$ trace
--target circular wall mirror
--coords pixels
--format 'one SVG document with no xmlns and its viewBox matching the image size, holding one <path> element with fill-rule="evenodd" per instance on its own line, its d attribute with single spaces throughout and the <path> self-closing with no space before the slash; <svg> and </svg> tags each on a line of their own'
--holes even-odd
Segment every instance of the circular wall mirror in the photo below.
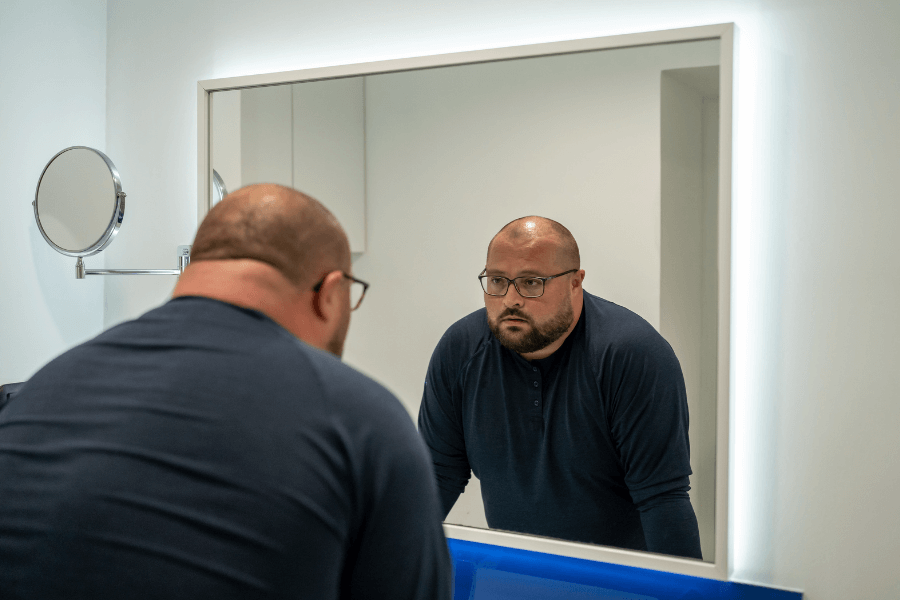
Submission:
<svg viewBox="0 0 900 600">
<path fill-rule="evenodd" d="M 98 253 L 111 243 L 123 220 L 125 195 L 122 191 L 118 173 L 109 158 L 100 151 L 86 147 L 77 146 L 64 149 L 53 157 L 44 168 L 38 183 L 35 200 L 33 204 L 37 225 L 44 239 L 57 251 L 68 256 L 83 257 Z"/>
</svg>

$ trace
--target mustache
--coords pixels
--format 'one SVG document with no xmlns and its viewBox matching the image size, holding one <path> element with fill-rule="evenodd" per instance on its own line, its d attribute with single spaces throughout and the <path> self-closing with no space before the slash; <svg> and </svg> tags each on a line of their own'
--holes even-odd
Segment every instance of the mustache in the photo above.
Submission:
<svg viewBox="0 0 900 600">
<path fill-rule="evenodd" d="M 530 323 L 531 321 L 530 317 L 520 310 L 511 306 L 498 315 L 497 320 L 499 321 L 505 318 L 510 317 L 514 317 L 525 321 Z"/>
</svg>

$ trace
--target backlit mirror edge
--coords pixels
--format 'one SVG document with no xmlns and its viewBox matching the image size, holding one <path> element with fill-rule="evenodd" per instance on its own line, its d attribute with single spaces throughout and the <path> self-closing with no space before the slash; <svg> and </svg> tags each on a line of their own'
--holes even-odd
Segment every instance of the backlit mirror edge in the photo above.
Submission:
<svg viewBox="0 0 900 600">
<path fill-rule="evenodd" d="M 718 285 L 717 412 L 715 550 L 715 565 L 721 579 L 730 579 L 733 569 L 733 545 L 730 492 L 733 486 L 730 454 L 733 426 L 731 418 L 732 385 L 731 342 L 731 274 L 732 194 L 734 57 L 735 29 L 731 23 L 722 30 L 720 45 L 720 77 L 719 154 L 718 177 Z"/>
<path fill-rule="evenodd" d="M 507 532 L 444 524 L 447 537 L 487 544 L 720 580 L 728 580 L 732 571 L 729 535 L 731 527 L 729 493 L 731 482 L 729 472 L 731 380 L 730 347 L 732 144 L 734 23 L 727 23 L 649 32 L 641 32 L 593 38 L 344 65 L 198 81 L 198 101 L 198 225 L 210 209 L 210 189 L 212 178 L 209 141 L 210 101 L 212 92 L 316 80 L 538 56 L 709 39 L 720 39 L 720 84 L 718 214 L 718 341 L 717 394 L 715 557 L 712 563 Z"/>
</svg>

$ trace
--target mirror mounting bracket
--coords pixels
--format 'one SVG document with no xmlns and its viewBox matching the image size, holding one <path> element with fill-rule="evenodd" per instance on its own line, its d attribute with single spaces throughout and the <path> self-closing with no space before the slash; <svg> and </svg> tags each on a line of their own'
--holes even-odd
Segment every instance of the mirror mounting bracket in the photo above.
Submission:
<svg viewBox="0 0 900 600">
<path fill-rule="evenodd" d="M 191 245 L 181 245 L 177 247 L 177 254 L 178 268 L 169 270 L 164 269 L 160 270 L 148 269 L 86 269 L 82 257 L 78 257 L 76 263 L 76 279 L 83 279 L 88 275 L 181 275 L 186 267 L 190 262 Z"/>
</svg>

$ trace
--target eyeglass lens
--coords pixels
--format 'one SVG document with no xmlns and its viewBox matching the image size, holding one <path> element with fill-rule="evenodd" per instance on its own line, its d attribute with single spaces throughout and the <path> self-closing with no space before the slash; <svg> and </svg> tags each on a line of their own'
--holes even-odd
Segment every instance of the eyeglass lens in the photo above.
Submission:
<svg viewBox="0 0 900 600">
<path fill-rule="evenodd" d="M 352 310 L 358 308 L 362 301 L 366 289 L 363 284 L 353 281 L 350 287 L 350 305 Z"/>
<path fill-rule="evenodd" d="M 544 282 L 542 279 L 530 277 L 521 277 L 514 280 L 515 285 L 519 293 L 524 297 L 538 297 L 542 295 L 544 287 Z M 487 276 L 482 279 L 483 290 L 490 295 L 506 295 L 510 281 L 504 277 L 496 276 Z"/>
</svg>

